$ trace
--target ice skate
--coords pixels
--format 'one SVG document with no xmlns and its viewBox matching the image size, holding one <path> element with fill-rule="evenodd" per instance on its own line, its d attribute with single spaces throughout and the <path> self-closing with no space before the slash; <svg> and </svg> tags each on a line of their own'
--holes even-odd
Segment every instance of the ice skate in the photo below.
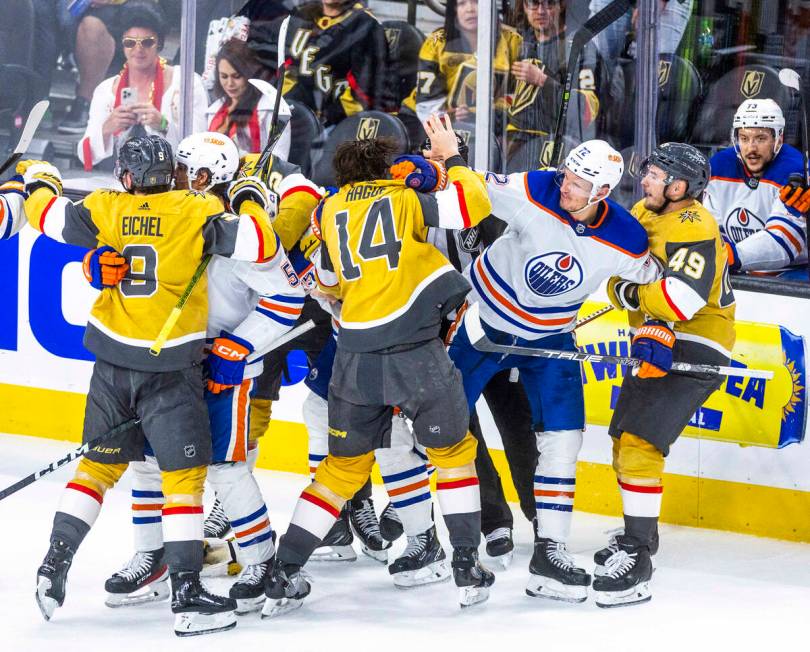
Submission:
<svg viewBox="0 0 810 652">
<path fill-rule="evenodd" d="M 107 593 L 105 604 L 109 607 L 114 608 L 126 606 L 133 606 L 167 599 L 171 593 L 168 584 L 168 567 L 163 561 L 163 548 L 154 551 L 136 552 L 126 566 L 112 575 L 105 583 L 105 589 Z"/>
<path fill-rule="evenodd" d="M 487 600 L 489 596 L 489 587 L 495 582 L 495 575 L 479 562 L 477 549 L 470 547 L 462 547 L 454 550 L 452 564 L 454 580 L 459 589 L 459 599 L 461 608 L 465 608 Z"/>
<path fill-rule="evenodd" d="M 486 544 L 486 553 L 505 570 L 510 566 L 514 552 L 514 546 L 511 528 L 501 527 L 494 530 L 485 536 Z"/>
<path fill-rule="evenodd" d="M 257 564 L 245 566 L 239 578 L 230 588 L 229 596 L 237 601 L 236 614 L 243 615 L 261 609 L 265 601 L 265 584 L 272 562 L 272 558 L 264 562 Z"/>
<path fill-rule="evenodd" d="M 65 598 L 65 590 L 67 574 L 70 568 L 75 552 L 66 542 L 57 539 L 51 541 L 50 547 L 37 573 L 36 601 L 45 620 L 50 620 L 56 608 L 62 606 Z"/>
<path fill-rule="evenodd" d="M 324 538 L 320 545 L 313 553 L 310 558 L 310 561 L 354 561 L 358 558 L 352 546 L 354 538 L 350 526 L 348 513 L 347 509 L 343 509 L 340 516 Z"/>
<path fill-rule="evenodd" d="M 355 501 L 350 501 L 347 506 L 350 521 L 353 531 L 359 538 L 362 544 L 362 552 L 373 559 L 387 565 L 388 557 L 388 549 L 392 544 L 382 537 L 372 498 Z"/>
<path fill-rule="evenodd" d="M 389 542 L 395 542 L 404 532 L 404 528 L 396 509 L 390 501 L 379 517 L 379 526 L 382 537 Z"/>
<path fill-rule="evenodd" d="M 211 510 L 205 519 L 204 524 L 204 539 L 217 539 L 224 540 L 231 531 L 231 527 L 230 522 L 224 511 L 224 509 L 220 501 L 216 499 Z"/>
<path fill-rule="evenodd" d="M 567 551 L 565 544 L 541 537 L 535 545 L 533 556 L 530 563 L 530 578 L 526 588 L 527 595 L 534 597 L 541 597 L 573 603 L 579 603 L 587 600 L 587 589 L 591 582 L 591 577 L 584 569 L 576 567 L 574 560 Z"/>
<path fill-rule="evenodd" d="M 620 527 L 606 532 L 609 536 L 609 542 L 607 546 L 594 553 L 594 561 L 595 565 L 594 572 L 594 576 L 604 574 L 604 569 L 605 563 L 610 556 L 618 551 L 617 537 L 624 534 L 624 528 Z M 656 556 L 659 546 L 659 536 L 657 530 L 654 534 L 650 543 L 650 553 L 651 557 Z"/>
<path fill-rule="evenodd" d="M 643 603 L 652 599 L 649 583 L 653 570 L 649 549 L 632 536 L 620 535 L 616 537 L 617 550 L 605 560 L 603 572 L 594 579 L 593 587 L 597 606 L 607 608 Z"/>
<path fill-rule="evenodd" d="M 297 566 L 286 566 L 282 564 L 273 564 L 268 576 L 265 591 L 267 599 L 262 610 L 262 619 L 277 617 L 301 607 L 304 599 L 311 591 L 311 578 Z"/>
<path fill-rule="evenodd" d="M 174 631 L 177 636 L 183 637 L 207 634 L 228 630 L 236 627 L 236 601 L 232 599 L 210 593 L 203 587 L 198 573 L 189 571 L 170 574 L 173 594 L 171 608 L 175 616 Z"/>
<path fill-rule="evenodd" d="M 435 526 L 432 526 L 429 530 L 413 537 L 408 537 L 408 544 L 402 556 L 395 560 L 388 568 L 396 587 L 405 589 L 448 580 L 450 576 L 450 571 L 447 564 L 446 555 L 437 537 Z"/>
</svg>

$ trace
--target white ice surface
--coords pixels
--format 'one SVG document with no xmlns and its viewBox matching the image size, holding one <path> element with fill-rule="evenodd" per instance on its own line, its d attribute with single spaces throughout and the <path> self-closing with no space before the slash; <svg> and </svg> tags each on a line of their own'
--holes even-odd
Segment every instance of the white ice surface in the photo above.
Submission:
<svg viewBox="0 0 810 652">
<path fill-rule="evenodd" d="M 409 591 L 395 590 L 385 567 L 361 555 L 356 563 L 309 564 L 316 584 L 302 609 L 281 618 L 261 621 L 257 614 L 241 618 L 235 631 L 181 640 L 174 637 L 168 602 L 114 611 L 104 606 L 103 580 L 130 557 L 131 545 L 128 479 L 107 494 L 102 514 L 77 555 L 69 577 L 66 602 L 49 623 L 44 622 L 34 602 L 35 572 L 46 550 L 53 512 L 64 484 L 72 472 L 72 464 L 0 502 L 0 561 L 0 651 L 157 652 L 163 650 L 251 650 L 332 652 L 336 650 L 422 650 L 429 646 L 454 652 L 614 651 L 705 650 L 804 650 L 810 646 L 810 546 L 739 535 L 664 525 L 661 529 L 661 549 L 656 559 L 652 603 L 635 607 L 602 611 L 591 600 L 578 606 L 528 598 L 524 593 L 532 540 L 530 525 L 516 512 L 516 555 L 510 570 L 499 572 L 488 603 L 460 612 L 452 582 Z M 0 434 L 0 488 L 60 457 L 72 444 Z M 283 533 L 295 501 L 308 479 L 302 476 L 258 470 L 257 474 L 276 529 Z M 592 568 L 592 553 L 605 543 L 605 530 L 619 525 L 618 520 L 576 512 L 570 548 L 581 565 Z M 214 579 L 208 586 L 226 592 L 228 579 Z M 386 500 L 375 486 L 378 512 Z"/>
</svg>

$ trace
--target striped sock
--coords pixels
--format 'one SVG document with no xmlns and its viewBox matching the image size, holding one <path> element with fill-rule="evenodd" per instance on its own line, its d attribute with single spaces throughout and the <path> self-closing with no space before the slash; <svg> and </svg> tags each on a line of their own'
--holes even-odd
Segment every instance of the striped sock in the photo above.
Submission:
<svg viewBox="0 0 810 652">
<path fill-rule="evenodd" d="M 625 534 L 635 537 L 645 543 L 650 543 L 657 529 L 657 522 L 660 514 L 663 491 L 663 487 L 660 483 L 652 484 L 640 484 L 641 480 L 634 478 L 626 478 L 626 480 L 619 480 L 620 491 L 622 499 L 625 519 Z M 650 483 L 650 478 L 644 480 Z"/>
<path fill-rule="evenodd" d="M 287 531 L 280 539 L 277 557 L 281 562 L 303 566 L 328 532 L 340 514 L 343 505 L 331 498 L 326 498 L 323 494 L 331 492 L 321 490 L 326 488 L 313 481 L 302 493 L 297 503 Z"/>
<path fill-rule="evenodd" d="M 132 488 L 132 519 L 134 530 L 135 550 L 143 552 L 159 549 L 163 546 L 162 511 L 164 504 L 164 497 L 162 492 Z"/>
<path fill-rule="evenodd" d="M 317 469 L 320 463 L 326 458 L 326 454 L 317 454 L 310 452 L 308 458 L 309 456 L 309 469 L 311 480 L 314 480 Z"/>
<path fill-rule="evenodd" d="M 201 571 L 203 562 L 203 509 L 201 505 L 196 505 L 180 502 L 175 502 L 169 496 L 162 510 L 163 536 L 166 562 L 172 572 L 183 571 Z"/>
<path fill-rule="evenodd" d="M 462 477 L 454 477 L 453 469 L 437 469 L 437 497 L 444 519 L 449 531 L 451 544 L 454 548 L 461 547 L 472 547 L 477 548 L 480 543 L 480 490 L 478 478 L 474 475 L 469 475 Z"/>
<path fill-rule="evenodd" d="M 103 495 L 93 483 L 81 479 L 75 478 L 66 484 L 66 488 L 61 497 L 57 511 L 71 516 L 85 523 L 88 528 L 92 527 L 100 512 L 103 501 Z"/>
<path fill-rule="evenodd" d="M 538 536 L 560 542 L 567 541 L 570 531 L 575 491 L 575 477 L 557 477 L 542 475 L 534 475 L 534 484 L 535 505 L 537 510 L 538 528 Z"/>
<path fill-rule="evenodd" d="M 270 558 L 273 553 L 272 530 L 267 511 L 266 505 L 262 504 L 260 508 L 241 518 L 231 520 L 230 522 L 245 563 L 249 565 L 263 562 Z"/>
<path fill-rule="evenodd" d="M 407 536 L 414 536 L 428 530 L 432 525 L 430 483 L 426 467 L 423 463 L 416 467 L 406 468 L 399 472 L 388 475 L 382 475 L 385 486 L 392 504 L 396 509 L 397 514 L 402 522 L 404 531 Z"/>
</svg>

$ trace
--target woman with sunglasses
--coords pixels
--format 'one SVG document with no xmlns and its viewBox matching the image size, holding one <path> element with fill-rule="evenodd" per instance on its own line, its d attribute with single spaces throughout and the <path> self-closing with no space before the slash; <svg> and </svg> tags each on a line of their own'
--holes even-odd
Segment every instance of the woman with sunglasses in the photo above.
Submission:
<svg viewBox="0 0 810 652">
<path fill-rule="evenodd" d="M 216 58 L 216 76 L 213 90 L 218 99 L 207 109 L 208 130 L 226 134 L 236 143 L 241 155 L 261 152 L 266 144 L 269 134 L 269 125 L 274 108 L 275 94 L 264 94 L 248 82 L 250 78 L 263 78 L 260 64 L 247 44 L 238 39 L 232 39 L 223 45 Z M 290 126 L 286 125 L 273 153 L 286 161 L 290 148 Z M 279 111 L 282 120 L 290 115 L 290 107 L 282 97 Z"/>
<path fill-rule="evenodd" d="M 83 137 L 78 144 L 78 156 L 87 171 L 103 161 L 112 159 L 118 143 L 138 134 L 159 135 L 167 139 L 173 147 L 180 141 L 179 123 L 181 74 L 179 66 L 171 66 L 160 56 L 166 32 L 166 20 L 159 8 L 149 3 L 130 3 L 122 9 L 122 34 L 121 43 L 126 61 L 120 73 L 104 81 L 95 89 L 91 103 L 89 120 Z M 207 96 L 199 76 L 195 74 L 194 93 L 193 132 L 204 131 L 206 127 L 205 112 L 208 103 Z"/>
</svg>

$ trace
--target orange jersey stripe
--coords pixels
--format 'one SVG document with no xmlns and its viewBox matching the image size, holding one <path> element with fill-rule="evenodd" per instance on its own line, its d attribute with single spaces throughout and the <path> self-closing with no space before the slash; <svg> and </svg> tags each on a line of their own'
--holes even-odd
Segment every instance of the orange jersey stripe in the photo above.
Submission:
<svg viewBox="0 0 810 652">
<path fill-rule="evenodd" d="M 557 497 L 574 498 L 575 492 L 559 491 L 539 490 L 535 490 L 534 493 L 535 496 L 551 497 Z"/>
<path fill-rule="evenodd" d="M 298 307 L 299 308 L 273 303 L 263 299 L 259 301 L 259 305 L 266 308 L 276 311 L 296 316 L 300 315 L 302 308 Z"/>
<path fill-rule="evenodd" d="M 162 510 L 164 503 L 152 504 L 135 504 L 133 503 L 130 508 L 134 511 L 158 511 Z"/>
</svg>

